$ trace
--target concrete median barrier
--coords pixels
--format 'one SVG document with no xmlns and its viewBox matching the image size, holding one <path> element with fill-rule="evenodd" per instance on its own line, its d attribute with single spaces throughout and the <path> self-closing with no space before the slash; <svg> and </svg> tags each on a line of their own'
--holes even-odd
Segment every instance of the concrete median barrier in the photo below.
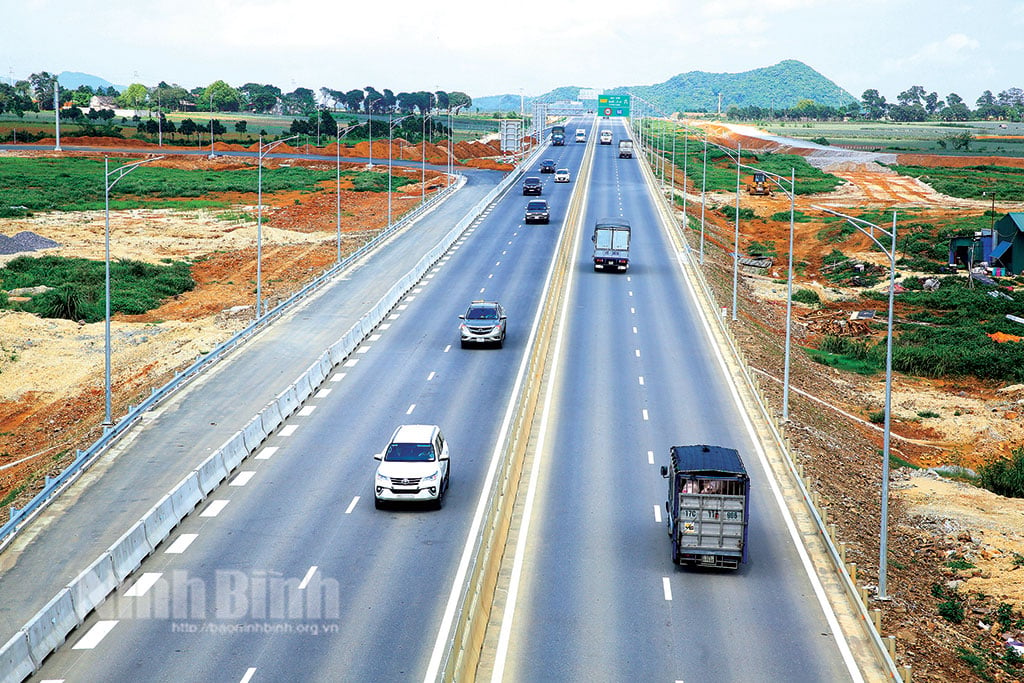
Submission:
<svg viewBox="0 0 1024 683">
<path fill-rule="evenodd" d="M 84 621 L 88 614 L 104 602 L 106 598 L 119 584 L 119 580 L 114 570 L 113 560 L 109 552 L 104 553 L 85 570 L 78 575 L 67 587 L 70 592 L 73 606 L 79 622 Z"/>
<path fill-rule="evenodd" d="M 169 494 L 176 519 L 180 521 L 192 511 L 204 497 L 199 484 L 198 476 L 194 470 L 174 487 Z"/>
<path fill-rule="evenodd" d="M 227 476 L 228 470 L 225 465 L 223 449 L 228 444 L 237 442 L 244 451 L 244 444 L 242 432 L 238 432 L 235 436 L 219 449 L 214 452 L 198 467 L 194 470 L 196 474 L 200 489 L 204 497 L 210 494 Z"/>
<path fill-rule="evenodd" d="M 278 428 L 284 421 L 284 416 L 282 415 L 278 401 L 274 400 L 265 407 L 259 414 L 265 434 L 268 435 Z"/>
<path fill-rule="evenodd" d="M 26 631 L 22 630 L 18 632 L 0 648 L 0 683 L 19 683 L 35 671 L 35 665 L 31 657 Z"/>
<path fill-rule="evenodd" d="M 170 495 L 165 495 L 143 518 L 146 536 L 150 546 L 154 549 L 166 538 L 177 524 L 179 520 L 175 513 L 172 500 Z"/>
<path fill-rule="evenodd" d="M 309 369 L 298 378 L 293 386 L 296 400 L 301 405 L 311 394 L 314 386 L 311 381 Z"/>
<path fill-rule="evenodd" d="M 286 419 L 292 415 L 298 408 L 300 403 L 296 395 L 295 385 L 291 385 L 276 397 L 276 401 L 282 419 Z"/>
<path fill-rule="evenodd" d="M 68 633 L 78 626 L 80 622 L 75 612 L 70 591 L 65 587 L 30 619 L 25 628 L 27 635 L 30 655 L 36 667 L 40 666 L 45 658 L 65 641 Z"/>
<path fill-rule="evenodd" d="M 152 552 L 153 548 L 147 537 L 144 521 L 140 520 L 119 539 L 107 549 L 111 558 L 114 571 L 118 581 L 122 581 L 141 565 L 142 560 Z"/>
<path fill-rule="evenodd" d="M 264 408 L 260 413 L 249 421 L 242 430 L 244 448 L 250 453 L 257 449 L 263 442 L 269 434 L 280 422 L 280 415 L 276 408 L 276 402 L 270 404 L 275 407 L 271 416 L 275 421 L 271 423 L 264 419 L 264 415 L 268 413 L 269 406 Z M 239 463 L 230 463 L 226 457 L 225 463 L 229 471 L 233 469 Z"/>
</svg>

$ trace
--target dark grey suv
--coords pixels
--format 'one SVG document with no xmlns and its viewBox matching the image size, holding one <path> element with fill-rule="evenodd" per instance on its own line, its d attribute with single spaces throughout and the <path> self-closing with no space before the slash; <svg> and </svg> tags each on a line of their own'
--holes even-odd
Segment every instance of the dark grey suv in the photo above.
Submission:
<svg viewBox="0 0 1024 683">
<path fill-rule="evenodd" d="M 523 182 L 522 194 L 525 196 L 528 195 L 542 195 L 542 183 L 540 179 L 536 177 L 526 177 Z"/>
<path fill-rule="evenodd" d="M 461 347 L 465 348 L 474 343 L 494 343 L 501 349 L 506 335 L 506 314 L 501 304 L 495 301 L 486 301 L 478 300 L 472 302 L 464 315 L 459 316 L 460 322 Z"/>
<path fill-rule="evenodd" d="M 547 201 L 543 199 L 533 199 L 528 202 L 525 210 L 524 223 L 539 223 L 548 224 L 550 219 L 549 208 Z"/>
</svg>

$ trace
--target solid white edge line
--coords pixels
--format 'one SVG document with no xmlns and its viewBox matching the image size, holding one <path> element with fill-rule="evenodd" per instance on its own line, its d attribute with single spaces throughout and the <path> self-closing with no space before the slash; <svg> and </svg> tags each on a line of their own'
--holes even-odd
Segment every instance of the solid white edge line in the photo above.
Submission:
<svg viewBox="0 0 1024 683">
<path fill-rule="evenodd" d="M 351 513 L 357 504 L 360 499 L 360 496 L 355 496 L 346 509 L 345 514 L 351 514 Z"/>
<path fill-rule="evenodd" d="M 298 586 L 298 590 L 305 590 L 315 574 L 319 566 L 313 565 L 309 569 L 302 580 Z"/>
<path fill-rule="evenodd" d="M 100 620 L 71 648 L 75 650 L 84 649 L 93 649 L 102 641 L 119 622 L 118 620 Z"/>
<path fill-rule="evenodd" d="M 734 379 L 728 368 L 723 352 L 718 345 L 697 296 L 696 290 L 686 271 L 681 257 L 677 261 L 692 302 L 699 315 L 707 338 L 729 387 L 734 403 L 742 419 L 748 435 L 781 513 L 806 574 L 811 584 L 820 607 L 832 632 L 833 637 L 853 681 L 864 681 L 863 677 L 822 585 L 819 579 L 789 511 L 752 422 L 746 411 Z M 670 244 L 674 244 L 671 235 L 667 235 Z M 659 221 L 662 225 L 663 229 L 667 231 L 664 221 Z"/>
<path fill-rule="evenodd" d="M 502 680 L 509 647 L 519 588 L 526 551 L 526 546 L 539 476 L 539 470 L 546 441 L 552 401 L 559 370 L 558 366 L 564 341 L 569 306 L 563 304 L 560 312 L 559 327 L 552 356 L 552 363 L 549 371 L 541 419 L 527 493 L 525 500 L 505 603 L 492 672 L 492 682 L 498 682 Z M 562 302 L 570 301 L 575 280 L 576 268 L 570 267 Z M 572 253 L 578 253 L 582 242 L 582 230 L 578 230 Z"/>
<path fill-rule="evenodd" d="M 515 410 L 515 400 L 510 400 L 506 410 L 475 511 L 448 599 L 424 679 L 424 683 L 433 683 L 437 678 L 446 646 L 450 639 L 462 586 L 465 581 L 473 554 L 475 541 L 480 532 L 487 506 L 489 493 L 496 477 L 500 459 Z M 518 396 L 529 364 L 529 356 L 524 353 L 510 397 Z M 537 309 L 529 337 L 535 341 L 543 309 L 542 305 Z M 555 265 L 554 258 L 549 267 L 543 291 L 549 291 Z"/>
</svg>

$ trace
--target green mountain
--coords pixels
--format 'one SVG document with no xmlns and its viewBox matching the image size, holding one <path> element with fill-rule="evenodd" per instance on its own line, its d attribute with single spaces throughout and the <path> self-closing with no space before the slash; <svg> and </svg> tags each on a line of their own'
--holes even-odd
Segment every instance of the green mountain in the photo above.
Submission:
<svg viewBox="0 0 1024 683">
<path fill-rule="evenodd" d="M 732 105 L 743 107 L 752 106 L 781 109 L 794 107 L 801 99 L 808 99 L 822 105 L 837 107 L 859 100 L 812 68 L 797 60 L 785 60 L 775 65 L 738 73 L 714 73 L 695 71 L 679 74 L 659 84 L 643 86 L 623 86 L 603 91 L 607 94 L 633 94 L 643 98 L 659 109 L 669 113 L 680 111 L 718 111 L 720 93 L 723 113 Z M 481 111 L 519 111 L 519 96 L 500 95 L 498 96 L 474 98 L 473 106 Z M 524 98 L 527 110 L 533 101 L 549 102 L 576 98 L 580 88 L 562 87 L 535 98 Z M 514 107 L 508 106 L 512 101 L 514 97 Z"/>
</svg>

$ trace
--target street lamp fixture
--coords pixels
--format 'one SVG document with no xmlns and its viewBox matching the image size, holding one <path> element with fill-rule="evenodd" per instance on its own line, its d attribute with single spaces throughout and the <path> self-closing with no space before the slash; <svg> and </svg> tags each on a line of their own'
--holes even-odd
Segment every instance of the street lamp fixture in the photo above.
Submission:
<svg viewBox="0 0 1024 683">
<path fill-rule="evenodd" d="M 392 158 L 393 130 L 396 125 L 402 121 L 410 117 L 412 115 L 403 116 L 396 120 L 392 121 L 393 114 L 389 111 L 389 133 L 388 156 L 388 228 L 392 226 Z"/>
<path fill-rule="evenodd" d="M 261 272 L 262 250 L 262 162 L 265 156 L 273 149 L 279 145 L 299 137 L 298 134 L 264 145 L 261 134 L 259 137 L 258 158 L 258 213 L 257 236 L 257 281 L 256 304 L 256 317 L 257 321 L 262 315 L 262 283 Z"/>
<path fill-rule="evenodd" d="M 890 453 L 891 403 L 892 395 L 892 356 L 897 234 L 896 228 L 897 212 L 893 211 L 892 227 L 890 231 L 863 219 L 850 216 L 827 208 L 814 206 L 814 209 L 845 219 L 848 223 L 872 240 L 889 259 L 890 271 L 887 332 L 885 398 L 884 414 L 881 511 L 878 592 L 876 597 L 880 600 L 888 600 L 886 585 L 887 573 L 888 497 Z M 890 245 L 888 249 L 875 235 L 876 231 L 882 235 L 890 237 Z"/>
<path fill-rule="evenodd" d="M 130 163 L 111 170 L 109 166 L 109 157 L 105 157 L 105 306 L 105 367 L 104 378 L 105 400 L 105 417 L 103 425 L 108 426 L 113 425 L 112 416 L 111 356 L 111 346 L 110 323 L 111 313 L 110 298 L 110 220 L 109 197 L 111 188 L 122 178 L 139 166 L 143 164 L 161 160 L 165 156 L 159 156 Z"/>
</svg>

